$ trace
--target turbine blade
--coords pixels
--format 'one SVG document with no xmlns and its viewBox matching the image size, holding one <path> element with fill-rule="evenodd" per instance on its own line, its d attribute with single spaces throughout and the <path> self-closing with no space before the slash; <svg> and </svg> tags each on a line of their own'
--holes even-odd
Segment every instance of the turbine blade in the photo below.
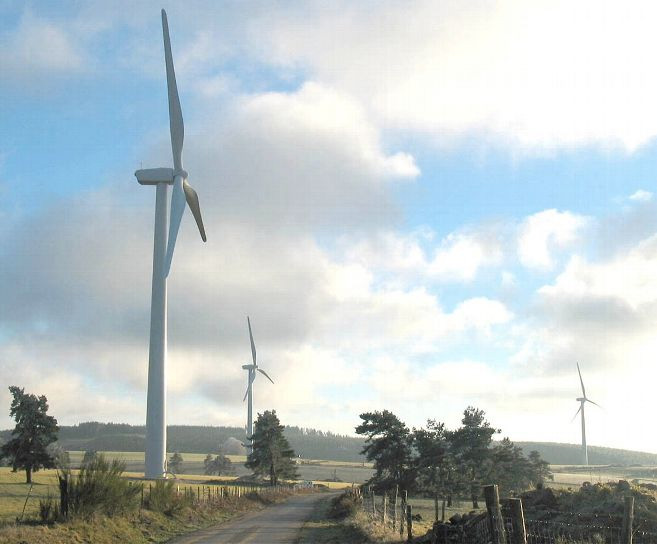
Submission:
<svg viewBox="0 0 657 544">
<path fill-rule="evenodd" d="M 171 200 L 170 221 L 165 266 L 165 277 L 168 277 L 170 271 L 173 254 L 180 224 L 185 208 L 185 197 L 183 189 L 183 180 L 181 176 L 176 176 L 174 183 Z"/>
<path fill-rule="evenodd" d="M 582 407 L 581 408 L 581 404 L 580 407 L 575 414 L 571 420 L 571 422 L 574 421 L 577 416 L 580 412 Z"/>
<path fill-rule="evenodd" d="M 274 383 L 274 382 L 267 373 L 263 370 L 259 368 L 257 370 L 268 378 L 273 385 Z"/>
<path fill-rule="evenodd" d="M 250 323 L 250 319 L 247 315 L 247 320 L 249 331 L 250 340 L 251 346 L 252 356 L 254 367 L 257 367 L 256 358 L 256 350 L 253 338 L 252 331 Z"/>
<path fill-rule="evenodd" d="M 601 408 L 603 408 L 600 405 L 593 401 L 587 398 L 586 397 L 586 402 L 589 402 Z"/>
<path fill-rule="evenodd" d="M 167 79 L 168 98 L 172 152 L 173 154 L 174 169 L 178 171 L 182 170 L 182 152 L 184 137 L 184 127 L 182 114 L 176 81 L 171 49 L 170 37 L 166 12 L 162 8 L 162 21 L 165 55 L 165 60 Z"/>
<path fill-rule="evenodd" d="M 250 383 L 248 387 L 247 385 L 247 387 L 244 398 L 243 397 L 243 402 L 245 402 L 247 398 L 249 390 Z"/>
<path fill-rule="evenodd" d="M 187 204 L 189 207 L 196 221 L 202 239 L 205 243 L 207 239 L 200 210 L 198 195 L 186 179 L 183 182 L 183 188 L 185 195 Z"/>
<path fill-rule="evenodd" d="M 585 390 L 582 378 L 581 373 L 578 362 L 577 365 L 577 367 L 580 381 L 582 389 L 583 397 L 586 398 Z"/>
</svg>

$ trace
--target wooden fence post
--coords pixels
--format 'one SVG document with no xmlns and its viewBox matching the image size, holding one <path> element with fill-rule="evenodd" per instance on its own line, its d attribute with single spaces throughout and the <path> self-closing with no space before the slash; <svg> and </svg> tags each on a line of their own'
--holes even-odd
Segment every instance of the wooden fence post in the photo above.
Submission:
<svg viewBox="0 0 657 544">
<path fill-rule="evenodd" d="M 436 523 L 439 519 L 439 502 L 438 493 L 434 491 L 434 520 Z"/>
<path fill-rule="evenodd" d="M 445 521 L 446 507 L 446 500 L 442 498 L 441 518 L 441 520 L 444 524 Z"/>
<path fill-rule="evenodd" d="M 626 496 L 624 500 L 624 512 L 621 537 L 621 544 L 632 544 L 633 540 L 632 529 L 633 531 L 634 503 L 634 496 Z"/>
<path fill-rule="evenodd" d="M 394 532 L 396 529 L 397 520 L 398 512 L 398 501 L 399 487 L 400 486 L 396 485 L 395 490 L 394 500 L 393 517 L 393 522 L 392 527 Z"/>
<path fill-rule="evenodd" d="M 412 517 L 412 507 L 409 503 L 406 506 L 406 512 L 407 534 L 407 540 L 408 542 L 412 541 L 413 535 L 412 526 L 413 522 Z"/>
<path fill-rule="evenodd" d="M 376 516 L 375 494 L 373 491 L 371 495 L 372 509 L 372 519 L 374 520 Z"/>
<path fill-rule="evenodd" d="M 527 538 L 522 501 L 520 498 L 510 498 L 509 503 L 512 520 L 513 534 L 511 544 L 527 544 Z"/>
<path fill-rule="evenodd" d="M 384 492 L 383 496 L 382 517 L 382 522 L 384 526 L 386 525 L 387 521 L 387 493 Z"/>
<path fill-rule="evenodd" d="M 498 490 L 497 485 L 489 485 L 484 487 L 484 493 L 489 519 L 489 524 L 491 532 L 492 544 L 506 544 L 506 539 L 504 523 L 501 513 Z"/>
<path fill-rule="evenodd" d="M 405 523 L 406 515 L 407 495 L 407 490 L 404 490 L 401 501 L 401 510 L 400 523 L 399 530 L 400 538 L 403 538 Z"/>
</svg>

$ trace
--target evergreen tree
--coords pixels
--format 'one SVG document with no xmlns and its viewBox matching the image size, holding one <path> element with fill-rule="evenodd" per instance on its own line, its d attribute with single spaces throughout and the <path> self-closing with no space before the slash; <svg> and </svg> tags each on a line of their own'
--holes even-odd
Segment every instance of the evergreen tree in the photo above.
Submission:
<svg viewBox="0 0 657 544">
<path fill-rule="evenodd" d="M 16 420 L 16 426 L 12 432 L 12 438 L 1 447 L 2 456 L 9 458 L 14 471 L 21 469 L 26 471 L 26 483 L 32 483 L 32 472 L 37 471 L 41 468 L 55 468 L 55 461 L 47 449 L 48 445 L 56 441 L 58 428 L 56 418 L 47 415 L 48 406 L 46 397 L 42 395 L 38 397 L 32 394 L 25 394 L 24 389 L 16 386 L 10 386 L 9 389 L 13 397 L 10 409 L 10 416 Z"/>
<path fill-rule="evenodd" d="M 398 486 L 400 490 L 408 490 L 414 480 L 411 452 L 412 438 L 408 427 L 389 411 L 385 409 L 382 413 L 378 411 L 360 414 L 360 418 L 364 421 L 355 429 L 356 433 L 366 436 L 365 445 L 362 451 L 368 460 L 374 462 L 375 474 L 369 482 L 374 484 L 380 490 L 390 490 Z"/>
<path fill-rule="evenodd" d="M 229 458 L 224 455 L 220 454 L 213 458 L 211 454 L 208 454 L 204 461 L 204 473 L 207 475 L 225 475 L 233 473 L 233 468 L 232 463 Z"/>
<path fill-rule="evenodd" d="M 169 471 L 175 474 L 181 474 L 183 471 L 182 466 L 183 462 L 183 458 L 180 453 L 174 451 L 174 453 L 169 460 L 167 467 Z"/>
<path fill-rule="evenodd" d="M 540 453 L 534 450 L 529 453 L 529 462 L 531 474 L 531 481 L 534 486 L 538 487 L 542 487 L 546 479 L 552 480 L 555 478 L 549 468 L 549 463 L 541 458 Z"/>
<path fill-rule="evenodd" d="M 485 420 L 485 411 L 469 406 L 464 412 L 464 416 L 462 420 L 462 427 L 450 433 L 451 450 L 458 465 L 468 482 L 470 491 L 473 508 L 478 508 L 478 497 L 481 487 L 483 478 L 489 473 L 492 460 L 490 448 L 492 436 L 500 431 L 490 426 L 489 422 Z"/>
<path fill-rule="evenodd" d="M 451 466 L 449 455 L 449 445 L 447 439 L 447 432 L 443 423 L 439 423 L 434 420 L 428 420 L 426 429 L 414 429 L 412 438 L 415 454 L 413 462 L 416 476 L 416 486 L 422 491 L 433 496 L 436 504 L 440 495 L 446 497 L 452 492 L 448 487 Z"/>
<path fill-rule="evenodd" d="M 295 455 L 283 433 L 284 428 L 276 415 L 276 411 L 272 410 L 259 414 L 255 422 L 252 440 L 253 451 L 247 458 L 245 466 L 258 475 L 269 475 L 271 486 L 277 485 L 280 478 L 294 479 L 298 477 L 294 460 Z"/>
</svg>

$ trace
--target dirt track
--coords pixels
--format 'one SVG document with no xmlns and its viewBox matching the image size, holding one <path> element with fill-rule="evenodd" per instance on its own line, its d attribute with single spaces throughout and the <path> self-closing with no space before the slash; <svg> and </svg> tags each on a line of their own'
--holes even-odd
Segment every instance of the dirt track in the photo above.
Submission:
<svg viewBox="0 0 657 544">
<path fill-rule="evenodd" d="M 304 523 L 310 516 L 317 502 L 328 497 L 323 492 L 314 494 L 294 496 L 285 502 L 259 511 L 250 513 L 233 521 L 169 540 L 170 544 L 291 544 L 295 542 Z"/>
</svg>

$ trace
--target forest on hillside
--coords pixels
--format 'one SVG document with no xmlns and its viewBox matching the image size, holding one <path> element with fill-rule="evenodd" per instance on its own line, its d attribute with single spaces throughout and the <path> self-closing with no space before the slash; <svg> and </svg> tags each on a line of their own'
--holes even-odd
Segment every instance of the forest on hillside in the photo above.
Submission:
<svg viewBox="0 0 657 544">
<path fill-rule="evenodd" d="M 67 450 L 124 451 L 144 451 L 145 427 L 119 423 L 84 422 L 73 426 L 60 426 L 58 443 Z M 361 452 L 364 445 L 364 438 L 341 435 L 314 429 L 289 426 L 285 428 L 285 435 L 296 454 L 308 459 L 327 459 L 341 461 L 363 462 L 364 458 Z M 196 426 L 168 426 L 167 450 L 194 453 L 215 453 L 231 438 L 242 441 L 244 437 L 244 429 L 239 427 Z M 593 446 L 588 446 L 590 464 L 613 465 L 644 465 L 657 466 L 657 454 Z M 544 442 L 515 442 L 527 455 L 533 450 L 538 451 L 543 459 L 552 464 L 565 465 L 579 465 L 581 458 L 581 445 Z M 10 430 L 0 431 L 0 444 L 10 438 Z"/>
</svg>

